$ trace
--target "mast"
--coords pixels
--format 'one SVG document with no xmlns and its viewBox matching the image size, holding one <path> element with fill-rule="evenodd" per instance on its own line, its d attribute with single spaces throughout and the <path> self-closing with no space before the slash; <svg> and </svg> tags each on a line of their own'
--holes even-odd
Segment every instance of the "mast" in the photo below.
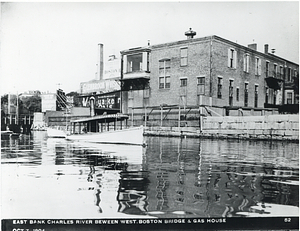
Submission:
<svg viewBox="0 0 300 231">
<path fill-rule="evenodd" d="M 16 113 L 16 123 L 18 126 L 19 122 L 19 105 L 18 94 L 18 90 L 17 93 L 17 100 Z"/>
</svg>

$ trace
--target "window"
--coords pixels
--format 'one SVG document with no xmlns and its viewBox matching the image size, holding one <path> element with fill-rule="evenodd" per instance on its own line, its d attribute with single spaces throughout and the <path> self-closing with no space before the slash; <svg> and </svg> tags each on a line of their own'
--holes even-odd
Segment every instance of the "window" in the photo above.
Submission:
<svg viewBox="0 0 300 231">
<path fill-rule="evenodd" d="M 261 74 L 261 59 L 257 57 L 255 59 L 255 75 L 256 75 L 260 76 Z"/>
<path fill-rule="evenodd" d="M 280 79 L 283 79 L 284 74 L 283 67 L 284 66 L 280 66 Z"/>
<path fill-rule="evenodd" d="M 273 95 L 273 104 L 275 104 L 276 106 L 277 99 L 276 95 L 277 97 L 276 92 L 276 90 L 272 89 L 270 89 L 271 91 L 271 95 Z"/>
<path fill-rule="evenodd" d="M 292 104 L 292 96 L 293 96 L 292 92 L 287 92 L 287 104 Z"/>
<path fill-rule="evenodd" d="M 292 72 L 291 68 L 288 68 L 288 77 L 287 81 L 290 82 L 292 81 Z"/>
<path fill-rule="evenodd" d="M 165 78 L 163 77 L 159 77 L 159 88 L 161 89 L 165 88 Z"/>
<path fill-rule="evenodd" d="M 187 95 L 187 77 L 181 77 L 180 80 L 180 96 L 182 96 L 182 97 Z M 185 102 L 185 100 L 182 101 Z"/>
<path fill-rule="evenodd" d="M 268 78 L 269 74 L 269 65 L 270 67 L 269 63 L 270 65 L 269 61 L 266 61 L 266 75 Z"/>
<path fill-rule="evenodd" d="M 217 96 L 218 98 L 222 98 L 222 91 L 221 93 L 222 89 L 222 77 L 218 77 L 217 92 Z"/>
<path fill-rule="evenodd" d="M 159 77 L 159 88 L 161 89 L 165 89 L 163 88 L 169 89 L 170 87 L 170 77 Z"/>
<path fill-rule="evenodd" d="M 236 49 L 230 48 L 228 50 L 228 67 L 232 68 L 236 68 L 236 66 L 237 52 L 234 50 Z"/>
<path fill-rule="evenodd" d="M 131 72 L 140 71 L 142 70 L 142 52 L 141 54 L 129 55 L 127 57 L 127 72 Z"/>
<path fill-rule="evenodd" d="M 170 88 L 170 77 L 168 76 L 166 77 L 165 78 L 165 88 Z"/>
<path fill-rule="evenodd" d="M 239 87 L 237 87 L 236 90 L 236 101 L 239 101 Z"/>
<path fill-rule="evenodd" d="M 159 60 L 159 88 L 161 89 L 168 88 L 169 90 L 170 86 L 170 59 Z"/>
<path fill-rule="evenodd" d="M 294 76 L 292 77 L 297 78 L 298 74 L 298 71 L 296 70 L 294 70 Z M 293 79 L 292 81 L 294 82 Z"/>
<path fill-rule="evenodd" d="M 258 85 L 255 85 L 255 89 L 254 100 L 254 107 L 258 107 Z"/>
<path fill-rule="evenodd" d="M 197 77 L 197 94 L 200 95 L 204 95 L 205 93 L 205 77 Z"/>
<path fill-rule="evenodd" d="M 269 96 L 269 88 L 267 87 L 264 89 L 266 90 L 265 93 L 265 103 L 268 104 Z"/>
<path fill-rule="evenodd" d="M 181 78 L 180 81 L 180 87 L 186 87 L 187 85 L 187 78 Z"/>
<path fill-rule="evenodd" d="M 180 51 L 181 62 L 181 66 L 187 66 L 187 59 L 188 53 L 188 49 L 186 46 L 185 48 L 181 48 Z"/>
<path fill-rule="evenodd" d="M 250 73 L 249 72 L 249 68 L 250 58 L 249 54 L 245 54 L 244 57 L 244 72 Z"/>
<path fill-rule="evenodd" d="M 277 77 L 277 70 L 278 72 L 277 68 L 277 64 L 274 64 L 274 77 Z"/>
<path fill-rule="evenodd" d="M 244 106 L 247 107 L 248 107 L 248 83 L 245 83 L 244 92 Z"/>
<path fill-rule="evenodd" d="M 229 80 L 229 105 L 232 106 L 233 106 L 233 80 Z"/>
</svg>

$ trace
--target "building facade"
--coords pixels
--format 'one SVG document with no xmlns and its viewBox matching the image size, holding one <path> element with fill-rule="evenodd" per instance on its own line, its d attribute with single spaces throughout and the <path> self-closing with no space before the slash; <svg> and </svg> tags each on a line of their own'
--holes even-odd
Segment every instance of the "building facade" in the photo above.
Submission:
<svg viewBox="0 0 300 231">
<path fill-rule="evenodd" d="M 246 47 L 214 35 L 200 38 L 192 38 L 196 33 L 191 30 L 186 32 L 187 40 L 130 49 L 121 51 L 122 58 L 121 69 L 122 75 L 121 79 L 122 93 L 122 110 L 127 113 L 155 116 L 155 111 L 167 110 L 168 117 L 181 111 L 180 117 L 187 118 L 195 110 L 203 114 L 222 115 L 262 115 L 280 110 L 283 105 L 293 105 L 299 103 L 298 84 L 299 74 L 299 65 L 270 53 L 266 43 L 264 53 L 257 51 L 257 44 L 251 44 Z"/>
</svg>

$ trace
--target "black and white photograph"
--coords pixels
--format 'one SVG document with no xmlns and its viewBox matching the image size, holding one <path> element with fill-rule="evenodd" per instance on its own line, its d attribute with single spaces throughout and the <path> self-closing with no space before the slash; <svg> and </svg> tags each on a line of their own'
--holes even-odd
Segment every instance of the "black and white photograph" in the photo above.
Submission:
<svg viewBox="0 0 300 231">
<path fill-rule="evenodd" d="M 0 61 L 1 126 L 1 231 L 162 230 L 299 230 L 299 1 L 138 1 L 44 2 L 1 2 Z"/>
</svg>

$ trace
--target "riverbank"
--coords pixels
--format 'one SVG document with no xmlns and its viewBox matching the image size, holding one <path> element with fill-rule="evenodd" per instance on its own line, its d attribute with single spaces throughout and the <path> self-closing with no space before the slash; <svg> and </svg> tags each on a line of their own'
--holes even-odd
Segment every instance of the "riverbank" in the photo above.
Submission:
<svg viewBox="0 0 300 231">
<path fill-rule="evenodd" d="M 270 115 L 266 116 L 239 116 L 235 117 L 231 116 L 221 117 L 205 117 L 199 127 L 146 127 L 145 132 L 145 136 L 157 136 L 180 137 L 208 138 L 225 139 L 239 139 L 262 140 L 295 141 L 295 142 L 299 141 L 299 115 Z"/>
</svg>

